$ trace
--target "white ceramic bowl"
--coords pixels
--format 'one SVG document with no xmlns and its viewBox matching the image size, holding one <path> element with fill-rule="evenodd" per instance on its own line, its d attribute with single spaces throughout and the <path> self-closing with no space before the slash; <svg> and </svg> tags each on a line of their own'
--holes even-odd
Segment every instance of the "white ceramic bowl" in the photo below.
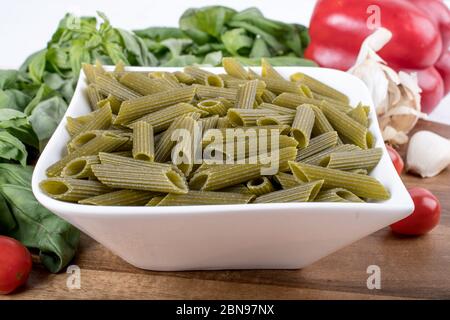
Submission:
<svg viewBox="0 0 450 320">
<path fill-rule="evenodd" d="M 384 146 L 370 95 L 364 84 L 358 78 L 343 72 L 324 68 L 282 67 L 276 69 L 284 76 L 300 71 L 314 77 L 347 94 L 353 105 L 361 101 L 370 107 L 371 131 L 377 139 L 376 146 L 383 148 L 384 153 L 380 162 L 371 174 L 382 182 L 391 191 L 391 199 L 376 203 L 300 203 L 228 205 L 189 206 L 177 207 L 118 207 L 81 205 L 54 200 L 43 193 L 38 186 L 40 181 L 46 178 L 45 171 L 48 166 L 60 159 L 64 153 L 69 136 L 65 128 L 66 122 L 65 117 L 49 141 L 36 166 L 32 181 L 33 192 L 40 203 L 87 234 L 136 267 L 153 270 L 238 269 L 266 268 L 271 269 L 293 269 L 305 267 L 321 258 L 410 214 L 415 206 L 397 174 Z M 90 108 L 85 94 L 86 84 L 85 75 L 81 74 L 74 96 L 65 116 L 79 116 L 89 112 Z M 129 70 L 150 71 L 155 68 L 139 68 Z M 211 72 L 223 72 L 223 68 L 210 68 Z M 163 70 L 174 71 L 180 68 L 157 68 Z"/>
</svg>

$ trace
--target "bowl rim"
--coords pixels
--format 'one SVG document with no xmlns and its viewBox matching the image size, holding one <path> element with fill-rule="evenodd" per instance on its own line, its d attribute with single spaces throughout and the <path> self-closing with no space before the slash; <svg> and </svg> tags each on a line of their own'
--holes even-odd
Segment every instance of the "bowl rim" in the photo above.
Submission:
<svg viewBox="0 0 450 320">
<path fill-rule="evenodd" d="M 34 170 L 32 178 L 32 191 L 39 202 L 53 212 L 64 212 L 86 214 L 94 213 L 114 216 L 131 215 L 157 215 L 178 214 L 204 214 L 228 212 L 233 213 L 258 213 L 283 209 L 294 210 L 300 213 L 303 210 L 322 212 L 349 210 L 355 209 L 367 211 L 375 211 L 398 212 L 411 213 L 414 207 L 413 202 L 400 178 L 397 174 L 391 161 L 383 161 L 383 167 L 387 172 L 396 191 L 395 198 L 391 193 L 391 198 L 385 201 L 360 203 L 341 203 L 319 202 L 248 204 L 206 205 L 154 207 L 140 206 L 96 206 L 65 202 L 51 198 L 40 190 L 39 184 L 45 177 L 45 170 L 48 165 L 46 159 L 53 151 L 54 146 L 61 142 L 61 133 L 65 132 L 66 117 L 75 115 L 74 111 L 80 99 L 86 99 L 84 92 L 86 85 L 86 78 L 82 69 L 73 97 L 63 117 L 39 158 Z M 383 158 L 389 157 L 379 128 L 375 110 L 369 91 L 363 82 L 358 78 L 348 73 L 339 70 L 324 68 L 292 66 L 293 67 L 275 67 L 275 69 L 284 72 L 322 73 L 330 78 L 334 75 L 338 77 L 345 77 L 361 90 L 360 95 L 364 96 L 366 104 L 370 106 L 369 120 L 371 120 L 370 131 L 376 138 L 376 146 L 383 149 Z M 131 71 L 181 71 L 183 67 L 126 67 L 125 69 Z M 201 67 L 216 74 L 224 71 L 222 67 Z M 104 66 L 105 70 L 110 71 L 114 70 L 115 66 Z M 260 73 L 261 67 L 251 67 L 255 72 Z M 377 167 L 381 165 L 381 160 Z"/>
</svg>

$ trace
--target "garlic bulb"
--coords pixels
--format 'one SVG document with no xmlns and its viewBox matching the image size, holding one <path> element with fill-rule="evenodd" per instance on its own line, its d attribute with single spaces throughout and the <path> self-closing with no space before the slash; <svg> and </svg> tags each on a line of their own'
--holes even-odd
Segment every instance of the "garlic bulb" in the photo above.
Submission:
<svg viewBox="0 0 450 320">
<path fill-rule="evenodd" d="M 414 127 L 419 118 L 424 118 L 426 115 L 420 112 L 420 94 L 421 90 L 418 85 L 417 76 L 415 73 L 409 74 L 402 71 L 398 73 L 391 68 L 387 66 L 386 62 L 376 53 L 392 38 L 392 34 L 388 29 L 380 28 L 372 34 L 367 37 L 362 44 L 356 63 L 348 72 L 361 79 L 366 85 L 370 92 L 376 108 L 380 126 L 384 140 L 396 144 L 402 144 L 408 141 L 407 133 Z"/>
<path fill-rule="evenodd" d="M 419 131 L 412 136 L 409 145 L 407 153 L 407 170 L 415 173 L 423 177 L 432 177 L 438 174 L 450 164 L 450 140 L 447 139 L 429 131 Z"/>
</svg>

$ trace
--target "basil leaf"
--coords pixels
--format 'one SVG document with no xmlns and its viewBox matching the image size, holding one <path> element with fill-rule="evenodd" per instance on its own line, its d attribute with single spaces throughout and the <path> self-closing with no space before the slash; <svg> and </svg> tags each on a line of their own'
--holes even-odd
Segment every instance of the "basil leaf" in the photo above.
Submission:
<svg viewBox="0 0 450 320">
<path fill-rule="evenodd" d="M 81 67 L 82 63 L 89 63 L 91 59 L 90 58 L 90 54 L 85 45 L 84 41 L 78 40 L 74 40 L 76 41 L 72 41 L 72 44 L 69 53 L 69 57 L 73 77 L 78 77 Z"/>
<path fill-rule="evenodd" d="M 19 71 L 24 73 L 28 71 L 30 63 L 38 56 L 40 55 L 48 49 L 42 49 L 36 52 L 35 52 L 26 58 L 25 60 L 19 68 Z"/>
<path fill-rule="evenodd" d="M 266 42 L 259 37 L 257 36 L 253 43 L 253 46 L 249 55 L 250 58 L 258 58 L 269 57 L 272 55 L 271 54 L 268 47 L 267 46 Z"/>
<path fill-rule="evenodd" d="M 215 51 L 207 54 L 204 58 L 202 64 L 204 66 L 211 66 L 213 67 L 221 65 L 221 60 L 222 62 L 223 55 L 221 51 Z"/>
<path fill-rule="evenodd" d="M 226 50 L 234 56 L 247 55 L 251 48 L 253 43 L 253 39 L 247 35 L 245 29 L 241 28 L 237 28 L 226 32 L 223 34 L 221 39 L 225 46 Z"/>
<path fill-rule="evenodd" d="M 139 30 L 135 30 L 133 31 L 138 37 L 150 39 L 155 41 L 160 42 L 166 39 L 173 38 L 179 39 L 180 38 L 187 38 L 186 34 L 181 30 L 179 28 L 165 27 L 152 27 L 148 28 Z"/>
<path fill-rule="evenodd" d="M 9 212 L 0 211 L 0 222 L 9 221 L 13 218 L 16 226 L 5 234 L 18 240 L 28 247 L 38 249 L 41 262 L 52 272 L 58 272 L 70 262 L 74 255 L 79 242 L 79 231 L 62 219 L 56 216 L 37 202 L 30 188 L 18 185 L 10 184 L 0 184 L 0 194 L 8 204 Z M 21 167 L 16 170 L 23 170 Z"/>
<path fill-rule="evenodd" d="M 45 69 L 46 57 L 47 50 L 43 50 L 33 57 L 28 66 L 28 69 L 30 77 L 35 83 L 40 83 Z"/>
<path fill-rule="evenodd" d="M 61 98 L 56 96 L 49 99 L 39 103 L 34 109 L 32 113 L 29 117 L 30 122 L 34 131 L 39 139 L 41 149 L 44 147 L 47 141 L 52 135 L 54 131 L 63 117 L 67 109 L 67 103 Z"/>
<path fill-rule="evenodd" d="M 39 148 L 39 142 L 35 133 L 32 128 L 30 123 L 27 118 L 25 114 L 16 110 L 10 109 L 0 109 L 0 129 L 6 130 L 6 131 L 23 142 L 37 149 Z"/>
<path fill-rule="evenodd" d="M 33 166 L 27 166 L 23 167 L 16 164 L 0 163 L 0 184 L 12 184 L 21 186 L 26 187 L 31 189 L 31 181 L 33 170 Z"/>
<path fill-rule="evenodd" d="M 39 88 L 34 97 L 25 108 L 24 110 L 25 114 L 30 115 L 33 111 L 36 106 L 42 101 L 47 99 L 57 94 L 58 93 L 45 84 L 42 84 Z"/>
<path fill-rule="evenodd" d="M 22 111 L 30 101 L 31 100 L 29 96 L 23 92 L 19 90 L 15 89 L 10 89 L 8 90 L 0 90 L 0 109 L 3 108 L 8 108 L 17 110 Z"/>
<path fill-rule="evenodd" d="M 189 39 L 180 39 L 170 38 L 160 42 L 160 44 L 168 48 L 173 57 L 175 57 L 181 55 L 185 48 L 193 43 L 193 41 Z"/>
<path fill-rule="evenodd" d="M 182 67 L 188 65 L 196 64 L 200 62 L 198 57 L 191 55 L 183 55 L 175 57 L 162 64 L 162 66 L 167 67 Z"/>
<path fill-rule="evenodd" d="M 14 70 L 0 70 L 0 90 L 13 88 L 18 78 L 18 71 Z"/>
<path fill-rule="evenodd" d="M 21 163 L 22 166 L 25 166 L 27 157 L 28 154 L 24 145 L 20 140 L 6 131 L 0 131 L 0 158 L 8 160 L 15 160 Z"/>
</svg>

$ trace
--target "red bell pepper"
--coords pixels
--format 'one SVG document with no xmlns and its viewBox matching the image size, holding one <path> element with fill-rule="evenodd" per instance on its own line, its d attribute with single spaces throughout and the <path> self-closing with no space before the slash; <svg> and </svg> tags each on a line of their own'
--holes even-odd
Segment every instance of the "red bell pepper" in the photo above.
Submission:
<svg viewBox="0 0 450 320">
<path fill-rule="evenodd" d="M 374 31 L 367 22 L 376 13 L 369 10 L 374 5 L 379 8 L 380 17 L 379 21 L 381 26 L 391 31 L 393 36 L 390 42 L 378 52 L 380 56 L 396 69 L 405 70 L 426 70 L 418 72 L 420 82 L 424 84 L 431 77 L 434 86 L 424 87 L 422 95 L 423 110 L 431 111 L 442 97 L 442 77 L 433 69 L 427 69 L 433 66 L 444 53 L 443 42 L 450 41 L 447 37 L 447 20 L 446 15 L 450 16 L 448 9 L 443 3 L 437 0 L 319 0 L 312 16 L 309 30 L 311 38 L 311 42 L 305 53 L 306 57 L 315 61 L 321 66 L 344 70 L 348 70 L 355 62 L 363 40 Z M 433 2 L 438 2 L 425 10 L 420 7 L 428 5 Z M 438 68 L 441 73 L 445 67 Z"/>
</svg>

